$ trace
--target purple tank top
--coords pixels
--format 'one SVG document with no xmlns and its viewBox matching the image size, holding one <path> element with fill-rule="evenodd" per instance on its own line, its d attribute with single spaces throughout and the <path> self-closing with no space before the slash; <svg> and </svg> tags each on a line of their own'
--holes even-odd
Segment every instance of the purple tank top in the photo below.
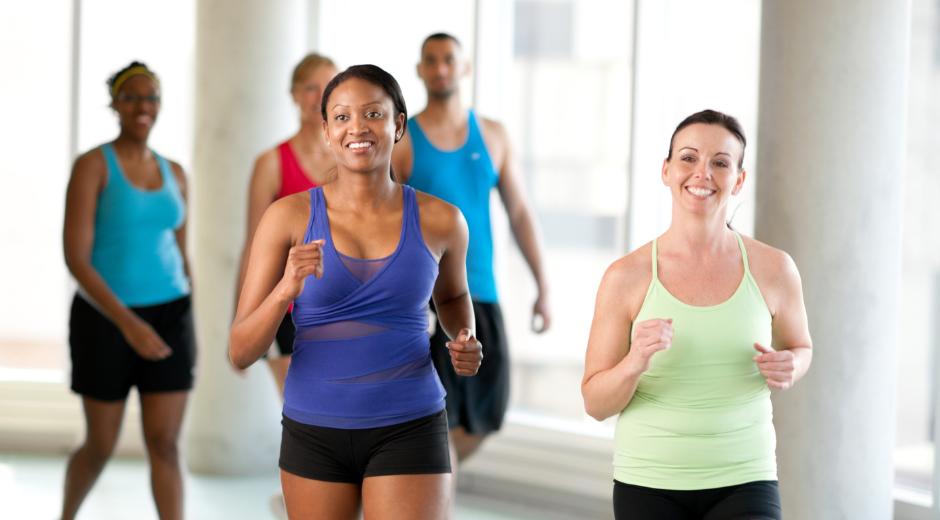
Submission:
<svg viewBox="0 0 940 520">
<path fill-rule="evenodd" d="M 337 251 L 332 240 L 322 187 L 311 189 L 311 216 L 303 242 L 324 239 L 324 276 L 320 279 L 308 277 L 303 291 L 294 302 L 293 319 L 297 328 L 292 358 L 285 386 L 284 415 L 303 424 L 346 429 L 371 428 L 401 423 L 436 413 L 444 408 L 444 391 L 430 358 L 427 307 L 438 272 L 438 263 L 426 246 L 421 233 L 415 191 L 402 185 L 403 197 L 402 228 L 397 248 L 390 256 L 380 259 L 359 259 L 346 256 Z"/>
</svg>

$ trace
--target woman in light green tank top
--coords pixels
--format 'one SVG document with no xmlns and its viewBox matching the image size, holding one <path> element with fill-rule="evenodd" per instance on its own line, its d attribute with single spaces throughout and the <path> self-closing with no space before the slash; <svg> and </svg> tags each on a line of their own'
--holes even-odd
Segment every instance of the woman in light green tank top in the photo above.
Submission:
<svg viewBox="0 0 940 520">
<path fill-rule="evenodd" d="M 770 389 L 788 389 L 805 374 L 811 362 L 811 345 L 799 274 L 788 254 L 737 233 L 727 225 L 729 200 L 741 190 L 747 175 L 742 166 L 746 139 L 736 119 L 709 109 L 686 118 L 675 130 L 662 169 L 662 180 L 672 194 L 672 222 L 665 234 L 611 264 L 600 285 L 588 347 L 582 389 L 586 411 L 599 421 L 619 413 L 615 438 L 614 471 L 614 509 L 616 518 L 779 518 L 781 514 L 776 479 L 775 444 Z"/>
</svg>

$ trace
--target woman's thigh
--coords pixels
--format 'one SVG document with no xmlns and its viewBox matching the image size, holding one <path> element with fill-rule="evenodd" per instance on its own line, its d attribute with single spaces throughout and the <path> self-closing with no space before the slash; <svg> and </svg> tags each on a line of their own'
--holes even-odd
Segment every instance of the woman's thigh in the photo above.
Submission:
<svg viewBox="0 0 940 520">
<path fill-rule="evenodd" d="M 451 497 L 451 473 L 438 473 L 436 474 L 400 475 L 391 475 L 368 477 L 364 479 L 362 493 L 364 517 L 366 520 L 381 519 L 435 520 L 449 517 Z"/>
<path fill-rule="evenodd" d="M 360 499 L 360 487 L 355 484 L 315 480 L 306 478 L 281 470 L 281 484 L 288 516 L 292 520 L 310 519 L 317 518 L 344 520 L 348 519 L 355 520 L 358 514 Z"/>
</svg>

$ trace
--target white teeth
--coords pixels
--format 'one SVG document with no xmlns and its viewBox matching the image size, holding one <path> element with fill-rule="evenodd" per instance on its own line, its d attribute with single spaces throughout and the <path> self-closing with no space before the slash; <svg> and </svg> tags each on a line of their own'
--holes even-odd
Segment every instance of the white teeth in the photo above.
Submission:
<svg viewBox="0 0 940 520">
<path fill-rule="evenodd" d="M 371 143 L 367 142 L 356 142 L 348 144 L 349 148 L 354 149 L 359 149 L 366 148 L 371 146 Z"/>
<path fill-rule="evenodd" d="M 707 197 L 714 193 L 714 191 L 709 189 L 694 187 L 688 187 L 687 190 L 694 195 L 702 197 Z"/>
</svg>

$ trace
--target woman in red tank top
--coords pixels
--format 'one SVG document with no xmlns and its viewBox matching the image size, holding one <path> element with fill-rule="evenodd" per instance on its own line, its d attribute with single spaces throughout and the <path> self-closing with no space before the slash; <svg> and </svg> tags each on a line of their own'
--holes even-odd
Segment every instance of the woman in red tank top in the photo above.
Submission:
<svg viewBox="0 0 940 520">
<path fill-rule="evenodd" d="M 294 67 L 290 91 L 300 116 L 300 128 L 292 137 L 259 155 L 255 162 L 249 188 L 246 237 L 241 257 L 238 283 L 236 289 L 236 302 L 244 280 L 252 237 L 265 210 L 271 203 L 282 197 L 318 186 L 330 181 L 335 174 L 335 162 L 324 140 L 320 105 L 323 88 L 337 73 L 337 68 L 331 59 L 313 52 L 305 57 Z M 289 311 L 281 323 L 276 338 L 280 356 L 267 360 L 282 395 L 293 346 L 294 326 Z"/>
</svg>

